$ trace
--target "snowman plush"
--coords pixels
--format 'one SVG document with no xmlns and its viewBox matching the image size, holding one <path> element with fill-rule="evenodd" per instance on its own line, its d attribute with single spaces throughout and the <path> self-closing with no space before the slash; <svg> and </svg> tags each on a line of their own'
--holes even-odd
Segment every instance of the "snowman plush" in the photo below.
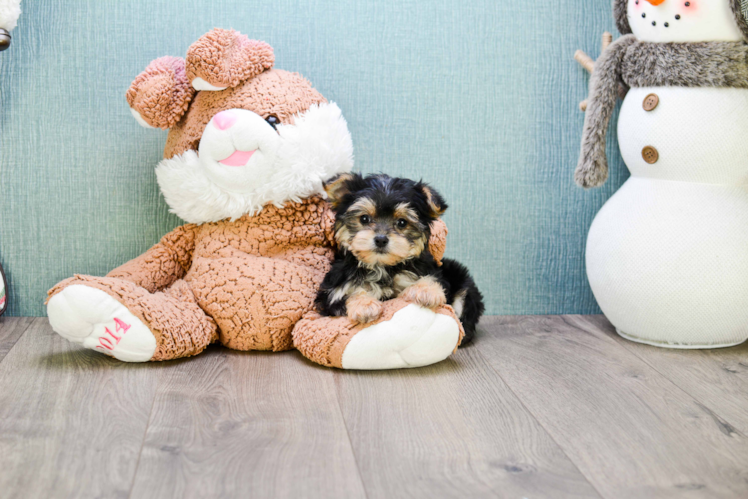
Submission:
<svg viewBox="0 0 748 500">
<path fill-rule="evenodd" d="M 748 26 L 740 0 L 614 0 L 614 10 L 618 27 L 624 36 L 611 45 L 595 64 L 585 121 L 581 154 L 575 177 L 583 188 L 603 185 L 608 173 L 605 149 L 607 128 L 621 85 L 629 89 L 620 112 L 618 135 L 621 153 L 632 175 L 604 206 L 591 225 L 587 243 L 586 258 L 588 280 L 602 310 L 623 337 L 648 344 L 678 348 L 709 348 L 736 345 L 748 340 L 748 43 Z"/>
</svg>

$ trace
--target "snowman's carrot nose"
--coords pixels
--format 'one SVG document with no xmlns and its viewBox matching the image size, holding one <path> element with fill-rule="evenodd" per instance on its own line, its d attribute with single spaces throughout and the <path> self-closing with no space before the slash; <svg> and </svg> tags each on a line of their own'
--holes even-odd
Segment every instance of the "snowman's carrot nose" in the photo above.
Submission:
<svg viewBox="0 0 748 500">
<path fill-rule="evenodd" d="M 665 0 L 645 0 L 654 6 L 657 6 L 665 2 Z"/>
</svg>

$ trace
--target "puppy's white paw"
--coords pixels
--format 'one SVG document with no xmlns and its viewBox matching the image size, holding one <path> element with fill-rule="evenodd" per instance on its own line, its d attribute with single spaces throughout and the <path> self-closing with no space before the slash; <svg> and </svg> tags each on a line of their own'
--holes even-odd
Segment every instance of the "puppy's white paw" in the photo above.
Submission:
<svg viewBox="0 0 748 500">
<path fill-rule="evenodd" d="M 456 321 L 450 316 L 439 314 L 431 310 L 411 304 L 396 312 L 391 319 L 363 329 L 352 338 L 346 347 L 342 359 L 343 368 L 348 369 L 375 370 L 419 367 L 434 364 L 447 358 L 454 350 L 459 340 L 459 327 Z"/>
<path fill-rule="evenodd" d="M 127 362 L 143 362 L 151 359 L 156 349 L 156 340 L 152 332 L 122 304 L 103 291 L 84 285 L 76 284 L 67 287 L 50 299 L 47 308 L 50 325 L 61 336 L 70 341 Z"/>
</svg>

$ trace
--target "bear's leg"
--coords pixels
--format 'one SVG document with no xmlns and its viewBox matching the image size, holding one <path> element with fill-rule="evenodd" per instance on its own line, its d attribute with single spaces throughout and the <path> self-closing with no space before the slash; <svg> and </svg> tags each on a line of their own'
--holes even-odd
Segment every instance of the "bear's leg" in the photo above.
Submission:
<svg viewBox="0 0 748 500">
<path fill-rule="evenodd" d="M 173 359 L 197 354 L 218 337 L 215 322 L 198 307 L 194 296 L 186 282 L 180 280 L 164 291 L 152 294 L 146 290 L 130 282 L 116 278 L 84 276 L 80 275 L 60 283 L 50 291 L 47 308 L 50 324 L 57 333 L 68 340 L 127 362 L 137 362 Z"/>
<path fill-rule="evenodd" d="M 323 317 L 316 313 L 308 313 L 296 326 L 293 332 L 294 345 L 305 357 L 321 365 L 347 369 L 376 370 L 421 367 L 442 361 L 455 351 L 465 333 L 450 306 L 443 306 L 431 310 L 407 302 L 401 299 L 395 299 L 384 303 L 382 316 L 374 323 L 363 325 L 353 323 L 346 317 Z"/>
</svg>

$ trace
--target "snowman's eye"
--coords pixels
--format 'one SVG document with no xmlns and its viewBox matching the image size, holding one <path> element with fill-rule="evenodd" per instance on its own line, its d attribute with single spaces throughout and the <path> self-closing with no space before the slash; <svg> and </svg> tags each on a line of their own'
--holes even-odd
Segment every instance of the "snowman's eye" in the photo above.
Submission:
<svg viewBox="0 0 748 500">
<path fill-rule="evenodd" d="M 280 125 L 280 121 L 278 117 L 274 115 L 269 115 L 265 120 L 273 129 L 277 130 L 277 126 Z"/>
</svg>

